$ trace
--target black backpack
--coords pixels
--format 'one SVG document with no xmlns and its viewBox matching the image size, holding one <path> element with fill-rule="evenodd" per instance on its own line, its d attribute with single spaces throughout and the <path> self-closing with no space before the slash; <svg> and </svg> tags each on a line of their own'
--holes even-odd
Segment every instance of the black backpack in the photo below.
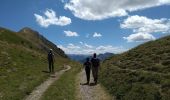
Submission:
<svg viewBox="0 0 170 100">
<path fill-rule="evenodd" d="M 91 62 L 92 62 L 93 67 L 98 67 L 100 63 L 100 60 L 97 58 L 92 58 Z"/>
</svg>

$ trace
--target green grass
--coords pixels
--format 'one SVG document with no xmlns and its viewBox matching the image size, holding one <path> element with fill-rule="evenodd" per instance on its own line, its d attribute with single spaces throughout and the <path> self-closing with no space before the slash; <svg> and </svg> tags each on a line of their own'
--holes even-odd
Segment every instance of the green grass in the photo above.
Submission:
<svg viewBox="0 0 170 100">
<path fill-rule="evenodd" d="M 24 41 L 25 40 L 19 37 L 15 34 L 14 33 L 14 32 L 8 30 L 2 29 L 4 30 L 0 30 L 0 40 L 3 41 L 10 43 L 20 44 L 22 42 L 20 41 Z"/>
<path fill-rule="evenodd" d="M 50 74 L 48 73 L 42 72 L 44 71 L 48 71 L 48 68 L 47 55 L 45 52 L 41 52 L 37 47 L 28 41 L 18 36 L 13 32 L 8 30 L 2 29 L 0 29 L 0 78 L 0 100 L 20 100 L 24 98 L 26 96 L 37 86 L 41 84 L 44 80 L 48 78 Z M 56 56 L 55 67 L 55 71 L 58 71 L 62 69 L 64 64 L 69 60 L 65 58 L 60 56 Z"/>
<path fill-rule="evenodd" d="M 81 65 L 77 63 L 69 63 L 68 61 L 68 64 L 72 67 L 71 70 L 70 70 L 66 72 L 61 76 L 59 80 L 58 80 L 49 87 L 48 89 L 41 98 L 43 100 L 74 100 L 76 99 L 75 95 L 76 96 L 75 92 L 76 90 L 75 82 L 77 73 L 81 71 L 80 70 Z"/>
<path fill-rule="evenodd" d="M 49 74 L 44 74 L 40 71 L 45 70 L 46 66 L 46 62 L 42 59 L 39 59 L 42 57 L 39 55 L 33 55 L 33 53 L 24 49 L 19 48 L 15 46 L 13 50 L 13 46 L 9 45 L 8 46 L 10 47 L 5 47 L 1 45 L 0 48 L 3 48 L 7 50 L 5 50 L 1 49 L 1 66 L 0 73 L 0 89 L 1 94 L 0 98 L 3 100 L 9 100 L 12 98 L 15 100 L 20 99 L 25 96 L 25 95 L 30 93 L 30 91 L 40 82 L 38 81 L 43 81 L 48 75 Z M 42 58 L 44 58 L 43 56 Z"/>
<path fill-rule="evenodd" d="M 46 55 L 40 54 L 37 52 L 28 50 L 21 47 L 14 46 L 8 45 L 9 46 L 8 48 L 1 45 L 0 44 L 0 48 L 5 48 L 0 50 L 1 54 L 0 60 L 1 58 L 0 79 L 0 95 L 1 93 L 0 99 L 5 100 L 11 100 L 11 97 L 13 100 L 17 100 L 22 98 L 30 93 L 34 87 L 38 85 L 46 79 L 49 75 L 49 73 L 45 73 L 41 71 L 48 71 L 48 63 L 46 59 Z M 58 58 L 56 63 L 55 64 L 55 70 L 57 71 L 62 69 L 63 63 L 65 63 L 65 59 L 59 58 Z"/>
<path fill-rule="evenodd" d="M 121 100 L 169 100 L 170 98 L 170 61 L 169 63 L 170 55 L 170 36 L 169 36 L 162 38 L 155 41 L 148 42 L 130 50 L 122 54 L 116 55 L 107 59 L 103 62 L 100 74 L 100 80 L 103 86 L 105 86 L 110 93 L 111 94 L 117 97 L 116 98 L 116 99 Z"/>
<path fill-rule="evenodd" d="M 12 44 L 21 45 L 28 48 L 33 49 L 39 49 L 37 48 L 33 45 L 33 44 L 26 40 L 18 36 L 16 33 L 6 29 L 1 29 L 0 32 L 0 41 L 7 42 L 5 43 Z"/>
</svg>

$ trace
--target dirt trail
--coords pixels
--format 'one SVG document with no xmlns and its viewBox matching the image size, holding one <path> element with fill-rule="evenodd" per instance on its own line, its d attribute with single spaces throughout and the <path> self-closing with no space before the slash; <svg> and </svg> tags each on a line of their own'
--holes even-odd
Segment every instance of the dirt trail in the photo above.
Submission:
<svg viewBox="0 0 170 100">
<path fill-rule="evenodd" d="M 52 83 L 59 79 L 59 78 L 64 72 L 69 70 L 70 68 L 71 70 L 71 67 L 67 65 L 66 68 L 66 69 L 60 71 L 55 73 L 56 74 L 51 75 L 51 77 L 47 79 L 47 80 L 37 87 L 36 86 L 35 90 L 33 90 L 31 94 L 24 99 L 27 100 L 39 100 L 40 98 L 43 94 L 48 88 Z"/>
<path fill-rule="evenodd" d="M 110 96 L 110 95 L 106 93 L 104 89 L 102 88 L 100 84 L 95 85 L 91 86 L 93 85 L 80 85 L 80 83 L 83 84 L 81 83 L 86 83 L 86 77 L 84 69 L 82 72 L 78 74 L 77 79 L 77 84 L 76 82 L 77 90 L 77 99 L 80 100 L 114 100 L 114 98 Z M 91 74 L 90 84 L 91 83 L 93 83 L 93 78 Z"/>
</svg>

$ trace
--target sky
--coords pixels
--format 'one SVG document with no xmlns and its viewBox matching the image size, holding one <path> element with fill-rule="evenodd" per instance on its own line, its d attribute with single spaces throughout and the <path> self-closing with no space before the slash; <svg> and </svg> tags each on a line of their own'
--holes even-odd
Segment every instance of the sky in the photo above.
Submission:
<svg viewBox="0 0 170 100">
<path fill-rule="evenodd" d="M 152 41 L 156 39 L 160 38 L 164 36 L 170 35 L 170 0 L 107 0 L 1 0 L 0 7 L 0 27 L 4 27 L 17 32 L 18 31 L 25 27 L 29 27 L 37 31 L 42 35 L 48 39 L 62 49 L 68 54 L 86 54 L 111 52 L 112 53 L 121 53 L 126 51 L 148 41 Z"/>
</svg>

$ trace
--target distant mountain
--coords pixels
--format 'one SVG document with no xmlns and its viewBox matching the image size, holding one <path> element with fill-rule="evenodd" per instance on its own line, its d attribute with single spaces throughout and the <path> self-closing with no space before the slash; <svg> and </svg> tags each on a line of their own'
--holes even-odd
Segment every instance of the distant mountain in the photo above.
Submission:
<svg viewBox="0 0 170 100">
<path fill-rule="evenodd" d="M 82 63 L 84 62 L 86 58 L 90 56 L 91 55 L 87 55 L 77 54 L 67 54 L 70 59 L 71 57 L 71 59 L 79 62 Z"/>
<path fill-rule="evenodd" d="M 107 52 L 103 54 L 99 54 L 98 57 L 99 59 L 103 61 L 104 60 L 109 57 L 113 56 L 114 54 L 115 53 L 111 53 Z"/>
<path fill-rule="evenodd" d="M 77 61 L 81 63 L 85 62 L 87 57 L 91 58 L 92 56 L 93 55 L 89 55 L 75 54 L 68 54 L 69 58 L 71 58 L 73 60 Z M 109 57 L 113 56 L 115 54 L 111 53 L 103 53 L 105 54 L 100 54 L 96 56 L 102 61 Z"/>
<path fill-rule="evenodd" d="M 117 100 L 170 100 L 170 36 L 166 36 L 166 37 L 161 38 L 154 41 L 151 41 L 138 46 L 128 51 L 121 54 L 115 55 L 105 60 L 102 65 L 100 72 L 100 81 L 107 89 L 111 94 L 115 96 Z"/>
</svg>

